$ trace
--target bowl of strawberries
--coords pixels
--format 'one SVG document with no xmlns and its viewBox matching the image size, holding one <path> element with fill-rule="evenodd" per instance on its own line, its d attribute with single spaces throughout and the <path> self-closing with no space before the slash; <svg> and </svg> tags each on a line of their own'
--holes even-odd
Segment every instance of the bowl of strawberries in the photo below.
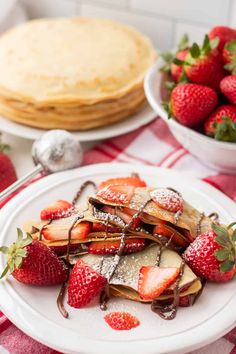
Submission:
<svg viewBox="0 0 236 354">
<path fill-rule="evenodd" d="M 196 43 L 189 44 L 188 37 L 184 36 L 176 50 L 172 53 L 166 52 L 161 54 L 156 63 L 151 67 L 146 76 L 144 85 L 147 98 L 150 104 L 160 117 L 167 122 L 171 131 L 178 141 L 191 153 L 207 165 L 221 172 L 226 173 L 236 174 L 236 30 L 229 27 L 219 26 L 213 28 L 205 37 L 201 46 Z"/>
</svg>

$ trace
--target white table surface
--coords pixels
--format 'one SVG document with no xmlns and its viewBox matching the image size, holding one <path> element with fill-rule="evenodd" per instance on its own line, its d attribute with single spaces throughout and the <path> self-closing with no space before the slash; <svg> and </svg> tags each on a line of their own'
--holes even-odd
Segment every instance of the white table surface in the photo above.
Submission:
<svg viewBox="0 0 236 354">
<path fill-rule="evenodd" d="M 11 148 L 10 152 L 9 150 L 9 155 L 16 169 L 17 174 L 18 178 L 19 178 L 34 168 L 34 165 L 31 156 L 31 150 L 33 141 L 17 137 L 9 134 L 3 133 L 2 135 L 2 139 L 3 143 L 9 144 Z M 97 141 L 95 142 L 90 142 L 82 143 L 83 152 L 90 148 L 100 143 Z M 0 129 L 1 131 L 1 126 Z"/>
</svg>

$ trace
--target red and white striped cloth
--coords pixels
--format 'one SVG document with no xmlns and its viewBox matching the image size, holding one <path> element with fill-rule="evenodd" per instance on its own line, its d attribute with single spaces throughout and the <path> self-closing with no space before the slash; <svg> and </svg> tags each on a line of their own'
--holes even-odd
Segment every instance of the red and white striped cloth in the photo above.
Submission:
<svg viewBox="0 0 236 354">
<path fill-rule="evenodd" d="M 220 190 L 236 201 L 236 176 L 220 174 L 215 171 L 210 169 L 202 164 L 192 156 L 174 139 L 165 123 L 160 118 L 149 124 L 131 133 L 115 138 L 106 141 L 85 153 L 83 165 L 105 162 L 126 162 L 135 164 L 140 162 L 146 165 L 159 166 L 173 168 L 182 172 L 187 172 L 194 177 L 202 179 Z M 37 342 L 26 335 L 12 324 L 1 312 L 0 314 L 0 353 L 21 354 L 52 354 L 59 353 Z M 230 332 L 230 333 L 211 344 L 201 349 L 192 352 L 192 354 L 236 354 L 236 328 Z"/>
</svg>

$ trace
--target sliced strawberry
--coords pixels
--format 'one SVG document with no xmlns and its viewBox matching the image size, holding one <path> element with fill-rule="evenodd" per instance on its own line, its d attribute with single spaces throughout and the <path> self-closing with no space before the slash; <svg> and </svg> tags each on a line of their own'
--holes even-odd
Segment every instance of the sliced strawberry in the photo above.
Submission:
<svg viewBox="0 0 236 354">
<path fill-rule="evenodd" d="M 120 227 L 114 226 L 107 226 L 104 224 L 103 223 L 95 222 L 92 227 L 92 232 L 100 232 L 117 233 L 121 233 L 121 231 L 122 231 Z"/>
<path fill-rule="evenodd" d="M 127 207 L 123 207 L 122 210 L 125 214 L 132 216 L 137 213 L 137 210 L 132 209 Z"/>
<path fill-rule="evenodd" d="M 157 266 L 143 266 L 140 270 L 138 285 L 138 291 L 142 299 L 147 300 L 152 300 L 156 298 L 176 280 L 179 274 L 180 270 L 179 268 L 161 268 Z"/>
<path fill-rule="evenodd" d="M 114 312 L 107 314 L 104 318 L 105 320 L 112 329 L 117 330 L 129 330 L 138 326 L 139 326 L 140 322 L 137 318 L 129 313 L 125 312 Z"/>
<path fill-rule="evenodd" d="M 125 186 L 119 185 L 110 185 L 98 191 L 97 196 L 103 199 L 112 203 L 124 204 L 128 204 L 132 197 L 134 193 L 135 188 L 134 186 L 126 185 Z"/>
<path fill-rule="evenodd" d="M 173 243 L 182 247 L 187 247 L 189 244 L 189 242 L 188 242 L 182 238 L 180 236 L 177 232 L 166 227 L 167 226 L 163 224 L 159 224 L 155 226 L 153 230 L 153 235 L 160 235 L 165 237 L 169 239 L 169 238 L 173 237 L 172 238 Z"/>
<path fill-rule="evenodd" d="M 130 214 L 126 214 L 124 211 L 125 207 L 123 210 L 116 210 L 116 215 L 122 219 L 126 224 L 129 224 L 131 221 L 132 218 L 132 223 L 130 227 L 130 230 L 135 230 L 139 227 L 141 223 L 141 219 L 139 217 L 135 217 L 135 219 L 133 216 L 135 213 L 131 216 Z"/>
<path fill-rule="evenodd" d="M 60 240 L 64 240 L 68 239 L 69 235 L 68 236 L 69 230 L 69 226 L 67 225 L 66 224 L 63 228 L 62 225 L 57 225 L 51 224 L 44 228 L 43 227 L 42 233 L 43 237 L 47 240 L 53 241 Z M 87 222 L 81 222 L 74 227 L 71 233 L 71 238 L 81 240 L 79 239 L 84 239 L 87 237 L 91 230 L 91 223 Z"/>
<path fill-rule="evenodd" d="M 91 243 L 88 247 L 88 253 L 95 254 L 114 254 L 118 251 L 120 244 L 120 240 L 116 240 L 118 241 L 105 241 L 95 242 L 97 241 L 91 242 Z M 137 238 L 133 238 L 131 239 L 126 239 L 125 244 L 124 253 L 132 253 L 140 251 L 145 247 L 145 239 Z"/>
<path fill-rule="evenodd" d="M 182 211 L 183 209 L 183 205 L 184 203 L 182 197 L 177 193 L 173 191 L 166 188 L 160 188 L 152 191 L 151 194 L 152 200 L 160 207 L 171 212 L 175 212 Z"/>
<path fill-rule="evenodd" d="M 74 206 L 70 203 L 64 200 L 59 200 L 57 201 L 45 208 L 41 211 L 40 216 L 41 220 L 57 219 L 64 218 L 68 217 L 74 214 L 75 214 L 76 210 Z"/>
<path fill-rule="evenodd" d="M 102 189 L 107 186 L 112 185 L 134 186 L 135 187 L 146 187 L 146 183 L 138 177 L 130 176 L 128 177 L 124 177 L 112 178 L 104 181 L 99 184 L 98 188 L 99 190 Z"/>
<path fill-rule="evenodd" d="M 68 304 L 75 308 L 80 308 L 86 306 L 93 298 L 99 294 L 106 284 L 107 280 L 102 275 L 95 271 L 80 258 L 75 265 L 73 269 L 69 280 L 68 289 Z"/>
</svg>

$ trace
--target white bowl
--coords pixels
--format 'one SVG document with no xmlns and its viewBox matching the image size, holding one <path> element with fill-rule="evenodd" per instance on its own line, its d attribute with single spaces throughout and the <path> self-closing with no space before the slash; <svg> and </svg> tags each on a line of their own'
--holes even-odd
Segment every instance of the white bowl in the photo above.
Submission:
<svg viewBox="0 0 236 354">
<path fill-rule="evenodd" d="M 160 57 L 155 64 L 150 68 L 146 75 L 144 85 L 145 93 L 150 105 L 154 110 L 168 125 L 172 133 L 175 137 L 183 146 L 186 149 L 204 163 L 209 166 L 223 173 L 236 174 L 236 143 L 221 142 L 213 139 L 180 124 L 174 119 L 168 119 L 167 113 L 162 105 L 161 90 L 161 84 L 162 78 L 159 69 L 163 64 L 163 61 Z"/>
</svg>

